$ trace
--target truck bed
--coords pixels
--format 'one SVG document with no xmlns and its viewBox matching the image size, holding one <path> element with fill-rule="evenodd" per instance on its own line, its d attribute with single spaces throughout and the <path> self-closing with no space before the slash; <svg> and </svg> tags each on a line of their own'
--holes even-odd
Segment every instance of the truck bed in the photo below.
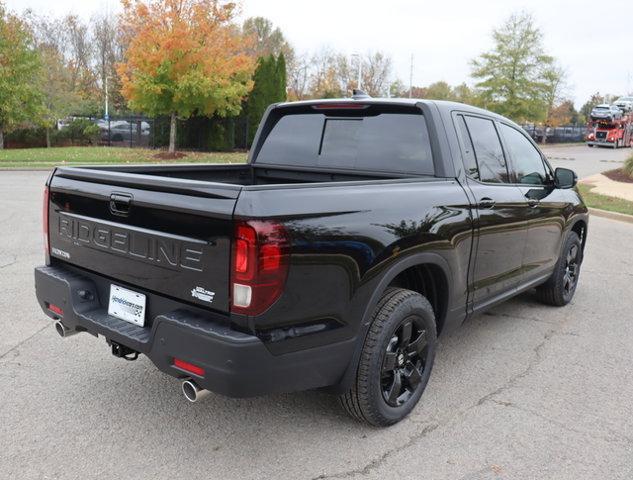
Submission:
<svg viewBox="0 0 633 480">
<path fill-rule="evenodd" d="M 282 168 L 270 166 L 260 166 L 247 164 L 239 165 L 226 165 L 177 164 L 171 165 L 100 166 L 92 166 L 69 169 L 60 169 L 59 174 L 72 178 L 87 177 L 106 179 L 110 180 L 117 177 L 126 178 L 130 181 L 135 181 L 142 177 L 160 177 L 162 182 L 167 178 L 198 182 L 216 183 L 237 186 L 278 185 L 304 183 L 321 183 L 375 180 L 389 178 L 394 179 L 411 177 L 411 175 L 402 174 L 349 171 L 330 171 L 325 172 L 312 169 L 303 169 L 299 167 L 289 168 Z M 134 177 L 127 175 L 134 173 Z"/>
</svg>

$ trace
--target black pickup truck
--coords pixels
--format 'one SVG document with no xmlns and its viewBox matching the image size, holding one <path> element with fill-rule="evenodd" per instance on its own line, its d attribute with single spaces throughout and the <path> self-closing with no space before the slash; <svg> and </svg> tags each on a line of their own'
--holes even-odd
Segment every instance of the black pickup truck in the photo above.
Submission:
<svg viewBox="0 0 633 480">
<path fill-rule="evenodd" d="M 144 353 L 162 371 L 182 380 L 182 392 L 192 402 L 211 392 L 237 397 L 319 388 L 338 394 L 345 409 L 354 417 L 374 425 L 389 425 L 405 417 L 419 400 L 430 376 L 439 336 L 460 325 L 468 317 L 533 287 L 541 301 L 558 307 L 567 304 L 575 293 L 587 235 L 588 211 L 575 188 L 576 175 L 568 169 L 554 169 L 520 126 L 491 112 L 456 103 L 406 99 L 374 99 L 359 94 L 351 99 L 306 101 L 271 105 L 260 125 L 247 164 L 110 166 L 54 169 L 45 187 L 44 214 L 46 265 L 35 269 L 37 300 L 62 337 L 81 332 L 104 336 L 114 355 L 131 360 Z"/>
</svg>

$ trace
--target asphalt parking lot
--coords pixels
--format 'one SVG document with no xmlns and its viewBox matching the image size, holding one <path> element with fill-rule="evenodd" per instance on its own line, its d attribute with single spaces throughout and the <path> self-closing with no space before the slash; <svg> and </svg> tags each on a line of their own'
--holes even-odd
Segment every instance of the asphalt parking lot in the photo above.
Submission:
<svg viewBox="0 0 633 480">
<path fill-rule="evenodd" d="M 0 355 L 0 479 L 167 478 L 252 479 L 409 478 L 486 480 L 491 479 L 633 479 L 633 225 L 600 218 L 590 220 L 588 245 L 577 294 L 571 305 L 560 309 L 542 306 L 528 293 L 467 322 L 457 331 L 442 339 L 433 374 L 423 400 L 408 419 L 393 427 L 381 430 L 365 427 L 347 418 L 333 398 L 318 391 L 239 400 L 213 395 L 200 404 L 189 404 L 181 395 L 179 381 L 158 372 L 145 357 L 131 363 L 112 357 L 103 339 L 81 334 L 62 341 L 54 331 L 51 321 L 39 310 L 34 297 L 32 268 L 42 262 L 41 223 L 41 192 L 46 172 L 0 172 Z M 581 177 L 617 166 L 632 150 L 600 150 L 577 146 L 546 149 L 554 164 L 578 169 Z"/>
</svg>

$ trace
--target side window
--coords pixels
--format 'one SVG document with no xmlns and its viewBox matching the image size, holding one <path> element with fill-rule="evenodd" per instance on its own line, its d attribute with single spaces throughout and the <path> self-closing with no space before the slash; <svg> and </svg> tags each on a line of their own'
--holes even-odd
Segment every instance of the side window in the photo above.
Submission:
<svg viewBox="0 0 633 480">
<path fill-rule="evenodd" d="M 461 115 L 456 116 L 457 127 L 459 130 L 462 141 L 464 160 L 467 175 L 472 178 L 476 179 L 480 178 L 477 164 L 475 156 L 473 144 L 464 119 L 465 118 Z"/>
<path fill-rule="evenodd" d="M 477 117 L 465 116 L 466 123 L 474 148 L 476 160 L 479 168 L 480 180 L 484 182 L 497 183 L 509 183 L 509 177 L 505 160 L 502 148 L 494 123 L 490 120 Z"/>
<path fill-rule="evenodd" d="M 523 134 L 516 129 L 501 123 L 501 131 L 510 155 L 512 159 L 517 178 L 517 182 L 530 185 L 541 185 L 545 184 L 547 177 L 546 170 L 540 154 L 537 150 L 527 139 Z"/>
</svg>

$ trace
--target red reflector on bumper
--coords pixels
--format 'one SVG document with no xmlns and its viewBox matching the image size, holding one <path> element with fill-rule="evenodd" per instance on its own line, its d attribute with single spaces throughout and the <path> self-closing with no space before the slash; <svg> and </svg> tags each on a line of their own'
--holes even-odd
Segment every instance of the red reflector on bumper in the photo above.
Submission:
<svg viewBox="0 0 633 480">
<path fill-rule="evenodd" d="M 47 306 L 48 304 L 47 308 L 54 313 L 58 315 L 63 316 L 63 309 L 60 307 L 56 305 L 48 303 Z"/>
<path fill-rule="evenodd" d="M 180 359 L 174 358 L 173 363 L 174 366 L 188 372 L 198 376 L 204 376 L 204 369 L 195 365 Z"/>
</svg>

